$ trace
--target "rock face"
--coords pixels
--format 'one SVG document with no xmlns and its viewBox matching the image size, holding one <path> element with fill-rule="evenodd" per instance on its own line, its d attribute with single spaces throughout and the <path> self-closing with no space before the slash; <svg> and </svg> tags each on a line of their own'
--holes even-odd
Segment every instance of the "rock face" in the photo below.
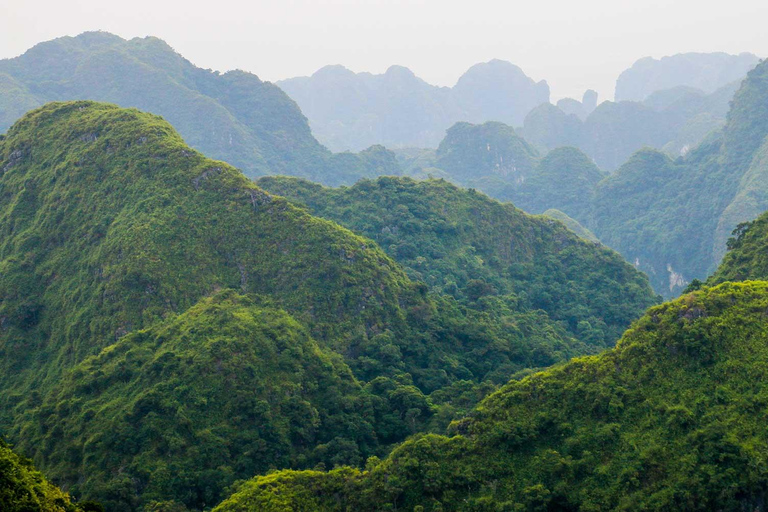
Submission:
<svg viewBox="0 0 768 512">
<path fill-rule="evenodd" d="M 473 122 L 498 121 L 516 126 L 521 124 L 526 114 L 535 106 L 549 101 L 549 87 L 545 81 L 536 82 L 526 76 L 520 68 L 508 62 L 495 60 L 475 65 L 464 74 L 453 88 L 433 86 L 423 81 L 406 68 L 394 65 L 381 75 L 366 73 L 356 74 L 340 66 L 330 66 L 323 68 L 310 77 L 299 77 L 278 82 L 279 86 L 295 100 L 308 118 L 313 131 L 319 140 L 335 151 L 360 150 L 374 144 L 382 144 L 391 148 L 414 147 L 436 147 L 449 127 L 459 121 Z"/>
<path fill-rule="evenodd" d="M 729 83 L 742 78 L 759 63 L 759 57 L 746 52 L 739 55 L 731 55 L 724 53 L 684 53 L 657 59 L 646 57 L 635 62 L 632 67 L 621 73 L 616 84 L 615 101 L 642 101 L 655 91 L 682 86 L 694 87 L 708 94 Z"/>
</svg>

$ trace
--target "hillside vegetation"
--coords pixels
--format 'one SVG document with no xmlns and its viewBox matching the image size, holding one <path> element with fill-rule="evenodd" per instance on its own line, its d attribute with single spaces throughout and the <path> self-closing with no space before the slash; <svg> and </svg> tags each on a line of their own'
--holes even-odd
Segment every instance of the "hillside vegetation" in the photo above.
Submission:
<svg viewBox="0 0 768 512">
<path fill-rule="evenodd" d="M 382 461 L 371 460 L 363 472 L 341 468 L 331 472 L 275 473 L 248 481 L 216 509 L 220 512 L 251 510 L 568 510 L 753 510 L 765 500 L 767 435 L 765 429 L 763 369 L 768 360 L 764 313 L 768 304 L 768 282 L 747 282 L 707 288 L 652 309 L 623 336 L 616 348 L 598 356 L 577 359 L 565 365 L 512 382 L 482 402 L 470 416 L 451 425 L 451 437 L 431 435 L 413 437 Z"/>
<path fill-rule="evenodd" d="M 653 294 L 645 278 L 617 254 L 601 246 L 580 239 L 561 224 L 548 218 L 528 215 L 509 204 L 499 203 L 477 192 L 460 189 L 442 180 L 415 181 L 407 178 L 380 178 L 374 181 L 362 181 L 354 186 L 331 189 L 293 178 L 268 177 L 258 180 L 258 186 L 307 206 L 313 214 L 335 221 L 374 240 L 406 269 L 410 277 L 426 283 L 435 291 L 451 295 L 475 308 L 483 296 L 510 296 L 526 310 L 542 310 L 554 321 L 564 326 L 572 336 L 591 344 L 610 347 L 631 322 L 654 301 Z"/>
<path fill-rule="evenodd" d="M 428 176 L 443 177 L 463 186 L 475 187 L 500 200 L 509 201 L 531 214 L 556 209 L 573 219 L 648 275 L 655 291 L 668 298 L 678 295 L 694 279 L 702 280 L 715 269 L 725 252 L 727 241 L 736 225 L 754 219 L 768 208 L 768 190 L 765 179 L 768 172 L 768 63 L 763 62 L 753 69 L 735 93 L 729 110 L 726 95 L 721 95 L 714 103 L 688 90 L 657 92 L 646 100 L 655 108 L 664 108 L 684 113 L 696 112 L 701 108 L 715 108 L 723 118 L 723 128 L 705 136 L 698 146 L 675 158 L 658 149 L 646 148 L 637 151 L 613 173 L 606 175 L 582 152 L 574 148 L 555 148 L 543 155 L 510 127 L 497 123 L 479 125 L 460 124 L 452 128 L 436 153 L 400 153 L 398 157 L 405 173 L 421 178 Z M 620 121 L 612 131 L 617 134 L 638 132 Z M 601 110 L 620 107 L 603 103 L 589 117 L 601 115 Z M 557 109 L 551 105 L 541 107 L 542 111 Z M 621 108 L 635 109 L 628 103 Z M 631 115 L 636 122 L 643 117 Z M 658 133 L 651 126 L 648 133 Z"/>
<path fill-rule="evenodd" d="M 101 501 L 111 511 L 185 507 L 201 510 L 218 502 L 233 482 L 272 469 L 361 464 L 370 456 L 386 456 L 392 445 L 417 432 L 440 431 L 502 383 L 536 369 L 599 350 L 654 298 L 643 277 L 609 250 L 584 242 L 555 221 L 537 218 L 445 184 L 418 184 L 461 199 L 488 227 L 515 219 L 523 233 L 505 232 L 486 242 L 470 223 L 471 239 L 491 261 L 486 267 L 468 246 L 463 257 L 451 249 L 446 267 L 434 266 L 434 273 L 463 284 L 456 295 L 414 280 L 374 242 L 263 190 L 226 163 L 210 160 L 188 147 L 166 121 L 151 114 L 88 101 L 49 104 L 24 116 L 0 141 L 0 429 L 54 481 L 80 497 Z M 465 257 L 500 286 L 479 279 L 460 281 L 460 261 Z M 433 213 L 423 235 L 434 242 L 441 223 L 449 233 L 456 216 L 442 220 Z M 406 202 L 419 193 L 415 181 L 402 181 Z M 417 241 L 411 234 L 398 259 Z M 554 253 L 540 261 L 531 257 L 549 250 Z M 623 292 L 633 299 L 623 305 L 618 299 Z"/>
</svg>

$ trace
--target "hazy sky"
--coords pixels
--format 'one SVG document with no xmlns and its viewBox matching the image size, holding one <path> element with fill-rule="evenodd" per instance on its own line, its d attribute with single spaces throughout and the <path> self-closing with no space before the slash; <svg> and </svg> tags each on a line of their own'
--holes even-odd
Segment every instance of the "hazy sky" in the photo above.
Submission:
<svg viewBox="0 0 768 512">
<path fill-rule="evenodd" d="M 587 87 L 598 90 L 602 99 L 611 99 L 617 75 L 641 56 L 659 57 L 689 51 L 753 52 L 761 57 L 768 56 L 768 0 L 566 0 L 475 0 L 460 2 L 445 0 L 285 0 L 281 1 L 185 0 L 0 0 L 0 57 L 14 57 L 36 43 L 64 35 L 74 35 L 87 30 L 106 30 L 127 38 L 155 34 L 198 66 L 220 70 L 242 68 L 270 81 L 310 74 L 326 64 L 342 64 L 353 70 L 381 73 L 391 64 L 405 65 L 431 84 L 452 85 L 471 64 L 497 58 L 517 63 L 531 78 L 548 80 L 554 100 L 567 96 L 579 97 Z"/>
</svg>

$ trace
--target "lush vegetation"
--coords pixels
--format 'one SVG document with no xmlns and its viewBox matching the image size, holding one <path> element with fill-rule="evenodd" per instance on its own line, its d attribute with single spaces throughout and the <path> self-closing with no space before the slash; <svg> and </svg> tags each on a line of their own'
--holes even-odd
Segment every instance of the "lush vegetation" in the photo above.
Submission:
<svg viewBox="0 0 768 512">
<path fill-rule="evenodd" d="M 636 155 L 616 173 L 598 185 L 594 210 L 594 223 L 588 225 L 603 242 L 619 251 L 630 261 L 639 260 L 639 266 L 648 273 L 655 288 L 669 296 L 677 293 L 695 278 L 703 278 L 713 271 L 725 251 L 727 239 L 738 224 L 752 220 L 768 208 L 768 196 L 765 191 L 765 176 L 768 171 L 768 146 L 763 146 L 768 130 L 768 63 L 763 62 L 751 72 L 735 96 L 721 135 L 708 139 L 684 158 L 673 161 L 655 151 L 642 151 Z"/>
<path fill-rule="evenodd" d="M 581 222 L 587 222 L 596 184 L 605 176 L 588 157 L 576 148 L 564 147 L 553 150 L 541 157 L 538 151 L 510 127 L 501 123 L 489 122 L 481 125 L 459 123 L 451 128 L 437 150 L 433 160 L 429 155 L 417 154 L 409 158 L 401 156 L 401 164 L 405 173 L 420 178 L 427 176 L 443 177 L 461 186 L 476 188 L 497 199 L 513 202 L 516 206 L 530 213 L 541 213 L 551 208 L 559 209 Z M 542 108 L 557 108 L 550 105 Z"/>
<path fill-rule="evenodd" d="M 765 213 L 753 221 L 740 224 L 734 232 L 734 237 L 728 240 L 729 252 L 725 255 L 721 264 L 713 275 L 709 277 L 708 284 L 714 284 L 729 281 L 740 281 L 752 279 L 768 279 L 768 213 Z"/>
<path fill-rule="evenodd" d="M 581 240 L 558 223 L 543 217 L 528 215 L 509 204 L 501 204 L 475 191 L 459 189 L 443 180 L 416 181 L 406 178 L 380 178 L 375 181 L 362 181 L 354 186 L 331 189 L 293 178 L 265 177 L 257 182 L 267 190 L 289 198 L 309 207 L 313 214 L 335 221 L 374 240 L 404 267 L 412 278 L 425 282 L 435 291 L 451 295 L 473 308 L 485 296 L 506 296 L 526 310 L 542 310 L 577 338 L 590 344 L 610 347 L 631 322 L 655 300 L 645 278 L 617 254 L 594 243 Z"/>
<path fill-rule="evenodd" d="M 412 438 L 383 460 L 370 459 L 364 472 L 340 469 L 329 473 L 273 473 L 244 484 L 216 510 L 295 510 L 302 505 L 313 510 L 750 510 L 761 507 L 768 484 L 766 454 L 764 367 L 768 362 L 768 334 L 764 328 L 765 311 L 768 306 L 768 282 L 747 282 L 707 288 L 652 309 L 627 332 L 614 350 L 597 356 L 582 358 L 510 384 L 483 401 L 469 417 L 450 425 L 451 437 L 429 435 Z"/>
<path fill-rule="evenodd" d="M 393 444 L 416 432 L 441 431 L 499 385 L 533 370 L 601 349 L 653 298 L 645 279 L 609 250 L 582 241 L 556 221 L 528 216 L 511 207 L 443 183 L 390 179 L 361 183 L 359 191 L 380 189 L 380 202 L 363 220 L 373 222 L 393 190 L 402 189 L 402 205 L 388 221 L 408 237 L 394 255 L 419 270 L 408 248 L 417 246 L 419 233 L 435 250 L 447 250 L 445 266 L 431 255 L 427 268 L 446 283 L 437 288 L 415 281 L 375 243 L 257 187 L 234 168 L 190 150 L 168 123 L 156 116 L 109 105 L 82 101 L 47 105 L 24 116 L 0 142 L 0 428 L 52 479 L 80 497 L 102 500 L 110 510 L 204 508 L 218 502 L 230 483 L 270 469 L 360 464 L 370 456 L 383 456 Z M 461 208 L 447 215 L 432 209 L 454 198 Z M 375 148 L 371 156 L 385 163 L 393 155 Z M 484 237 L 478 228 L 500 227 L 493 238 Z M 454 295 L 444 294 L 450 278 L 456 282 Z M 428 191 L 434 206 L 415 200 Z M 438 233 L 452 234 L 442 249 Z M 417 214 L 430 220 L 421 226 Z"/>
<path fill-rule="evenodd" d="M 582 238 L 593 243 L 600 243 L 599 239 L 588 229 L 586 228 L 577 221 L 558 209 L 547 209 L 542 215 L 555 219 L 566 225 L 569 229 Z"/>
<path fill-rule="evenodd" d="M 99 511 L 103 512 L 102 508 L 94 503 L 84 503 L 79 506 L 73 503 L 68 495 L 47 481 L 41 473 L 35 469 L 30 461 L 14 453 L 4 441 L 0 438 L 0 510 L 11 512 L 72 512 Z"/>
<path fill-rule="evenodd" d="M 437 408 L 418 390 L 383 377 L 362 388 L 340 356 L 320 348 L 300 323 L 268 302 L 224 290 L 185 311 L 147 329 L 133 332 L 72 369 L 35 410 L 23 415 L 18 449 L 35 454 L 55 480 L 68 483 L 71 493 L 99 498 L 110 511 L 131 510 L 143 504 L 175 501 L 200 510 L 220 502 L 221 492 L 235 481 L 276 468 L 347 464 L 358 465 L 371 455 L 381 455 L 387 446 L 422 428 Z"/>
<path fill-rule="evenodd" d="M 308 118 L 313 131 L 319 140 L 335 151 L 360 150 L 375 144 L 382 144 L 392 148 L 412 147 L 433 148 L 437 146 L 449 127 L 459 121 L 481 122 L 496 120 L 517 126 L 531 109 L 549 100 L 549 88 L 545 81 L 537 83 L 525 75 L 521 69 L 507 62 L 496 60 L 475 65 L 464 74 L 453 88 L 433 86 L 416 77 L 409 69 L 399 66 L 391 66 L 384 74 L 355 73 L 341 66 L 326 66 L 309 77 L 298 77 L 278 82 L 279 86 L 295 100 Z"/>
</svg>

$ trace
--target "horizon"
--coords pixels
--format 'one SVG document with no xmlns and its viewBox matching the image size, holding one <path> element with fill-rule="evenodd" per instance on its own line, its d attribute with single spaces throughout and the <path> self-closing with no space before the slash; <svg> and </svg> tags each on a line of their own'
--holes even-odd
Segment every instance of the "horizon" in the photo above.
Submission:
<svg viewBox="0 0 768 512">
<path fill-rule="evenodd" d="M 768 54 L 768 38 L 764 38 L 759 21 L 768 15 L 768 6 L 752 0 L 736 0 L 728 6 L 732 17 L 724 18 L 714 2 L 677 1 L 673 6 L 659 1 L 620 7 L 606 0 L 594 0 L 577 6 L 561 1 L 549 6 L 525 6 L 521 16 L 505 17 L 509 6 L 495 0 L 475 3 L 470 10 L 429 0 L 406 2 L 332 0 L 317 4 L 307 0 L 245 4 L 229 1 L 216 11 L 199 1 L 185 2 L 181 13 L 174 2 L 161 3 L 138 0 L 130 11 L 88 0 L 80 0 L 76 6 L 64 6 L 50 0 L 39 0 L 10 6 L 0 25 L 0 58 L 14 58 L 40 42 L 90 31 L 105 31 L 127 39 L 150 36 L 159 37 L 196 66 L 223 72 L 241 68 L 269 82 L 310 75 L 327 65 L 340 65 L 356 73 L 382 74 L 393 65 L 406 67 L 428 84 L 450 88 L 470 66 L 495 59 L 513 63 L 536 82 L 546 80 L 550 88 L 552 104 L 565 97 L 579 99 L 588 88 L 598 91 L 600 101 L 613 100 L 615 83 L 620 73 L 643 57 L 660 58 L 682 53 L 751 53 L 762 59 Z M 488 18 L 487 11 L 499 14 Z"/>
</svg>

